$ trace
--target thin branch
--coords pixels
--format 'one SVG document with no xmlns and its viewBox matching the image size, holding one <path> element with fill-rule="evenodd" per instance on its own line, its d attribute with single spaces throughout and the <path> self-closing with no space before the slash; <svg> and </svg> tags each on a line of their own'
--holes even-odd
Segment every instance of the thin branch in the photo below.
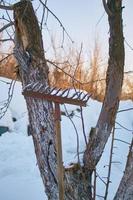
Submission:
<svg viewBox="0 0 133 200">
<path fill-rule="evenodd" d="M 0 80 L 0 82 L 7 84 L 9 84 L 11 83 L 3 80 Z"/>
<path fill-rule="evenodd" d="M 108 196 L 108 193 L 110 181 L 111 172 L 112 164 L 113 153 L 114 141 L 115 127 L 113 127 L 112 137 L 111 146 L 110 153 L 109 166 L 107 180 L 105 192 L 105 195 L 104 200 L 107 200 Z"/>
<path fill-rule="evenodd" d="M 83 111 L 82 106 L 80 107 L 81 111 L 81 117 L 82 125 L 83 133 L 86 145 L 87 147 L 87 140 L 85 130 L 84 120 L 83 115 Z"/>
<path fill-rule="evenodd" d="M 48 12 L 52 14 L 54 18 L 58 21 L 60 25 L 63 29 L 63 30 L 66 34 L 72 43 L 73 43 L 73 40 L 72 39 L 66 30 L 62 23 L 56 15 L 48 8 L 42 0 L 39 0 L 42 5 L 46 8 Z"/>
<path fill-rule="evenodd" d="M 120 110 L 116 113 L 119 113 L 127 111 L 133 110 L 133 108 L 129 108 L 127 109 Z"/>
<path fill-rule="evenodd" d="M 104 12 L 99 19 L 96 24 L 96 28 L 97 27 L 103 18 L 105 14 L 105 12 Z"/>
<path fill-rule="evenodd" d="M 67 116 L 70 120 L 75 130 L 77 141 L 77 151 L 78 163 L 80 163 L 79 152 L 79 137 L 78 132 L 76 126 L 73 121 L 69 115 L 69 114 L 65 105 L 64 103 L 64 105 L 65 111 L 67 115 Z"/>
<path fill-rule="evenodd" d="M 126 39 L 124 39 L 126 45 L 133 51 L 133 47 L 128 43 Z"/>
<path fill-rule="evenodd" d="M 14 81 L 13 79 L 10 84 L 10 86 L 8 92 L 8 97 L 5 104 L 4 104 L 2 108 L 0 108 L 0 119 L 5 115 L 8 109 L 13 96 L 14 89 L 16 81 L 17 80 Z"/>
<path fill-rule="evenodd" d="M 45 6 L 43 6 L 43 12 L 41 21 L 40 26 L 42 31 L 43 20 L 44 22 L 45 12 L 46 8 L 47 0 L 45 0 Z"/>
<path fill-rule="evenodd" d="M 85 85 L 96 82 L 105 81 L 106 79 L 105 78 L 92 81 L 84 82 L 82 82 L 78 80 L 74 77 L 68 73 L 66 72 L 55 63 L 49 60 L 46 60 L 47 62 L 55 67 L 63 72 L 73 80 L 78 83 L 82 85 Z"/>
<path fill-rule="evenodd" d="M 9 6 L 3 5 L 0 4 L 0 9 L 9 10 L 7 11 L 12 10 L 13 10 L 13 6 Z"/>
<path fill-rule="evenodd" d="M 96 169 L 94 169 L 94 181 L 93 194 L 93 200 L 96 200 L 96 188 L 97 178 Z"/>
<path fill-rule="evenodd" d="M 133 73 L 133 71 L 128 71 L 124 72 L 124 74 L 129 74 Z"/>
<path fill-rule="evenodd" d="M 9 27 L 15 24 L 12 22 L 11 22 L 5 25 L 0 29 L 0 34 L 2 32 Z"/>
<path fill-rule="evenodd" d="M 96 172 L 97 177 L 101 180 L 104 185 L 106 185 L 106 183 L 98 173 Z"/>
<path fill-rule="evenodd" d="M 123 140 L 115 138 L 114 140 L 117 141 L 130 145 L 131 144 Z"/>
<path fill-rule="evenodd" d="M 121 127 L 129 132 L 133 132 L 133 130 L 129 129 L 117 122 L 114 122 L 117 124 Z"/>
<path fill-rule="evenodd" d="M 83 84 L 81 82 L 76 79 L 71 75 L 63 70 L 63 69 L 59 67 L 53 62 L 49 60 L 46 60 L 46 61 L 54 66 L 58 69 L 62 71 L 63 72 L 72 79 L 80 84 Z"/>
<path fill-rule="evenodd" d="M 113 14 L 109 8 L 106 2 L 106 0 L 102 0 L 104 8 L 106 12 L 109 16 L 113 16 Z"/>
<path fill-rule="evenodd" d="M 5 42 L 10 41 L 14 42 L 12 38 L 8 38 L 6 39 L 0 39 L 0 42 Z"/>
<path fill-rule="evenodd" d="M 8 12 L 8 10 L 6 10 L 6 13 L 8 17 L 10 22 L 12 22 L 11 18 Z M 6 6 L 5 3 L 5 1 L 3 0 L 2 1 L 4 5 L 5 6 Z M 14 32 L 15 32 L 13 28 L 12 26 L 13 33 Z"/>
<path fill-rule="evenodd" d="M 14 54 L 10 54 L 0 60 L 0 64 L 1 63 L 7 59 Z"/>
</svg>

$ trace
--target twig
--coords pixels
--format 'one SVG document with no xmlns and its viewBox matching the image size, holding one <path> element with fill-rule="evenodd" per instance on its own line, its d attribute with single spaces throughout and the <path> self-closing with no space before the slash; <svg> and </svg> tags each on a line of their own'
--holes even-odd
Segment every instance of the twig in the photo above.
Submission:
<svg viewBox="0 0 133 200">
<path fill-rule="evenodd" d="M 5 115 L 8 109 L 13 96 L 14 89 L 16 81 L 17 80 L 14 81 L 13 79 L 10 84 L 10 86 L 8 92 L 8 100 L 7 98 L 6 102 L 2 108 L 0 108 L 1 113 L 0 114 L 0 119 Z"/>
<path fill-rule="evenodd" d="M 113 127 L 112 138 L 111 144 L 110 155 L 109 166 L 107 180 L 105 192 L 105 195 L 104 200 L 107 200 L 109 187 L 110 181 L 111 171 L 112 163 L 113 151 L 114 141 L 115 127 Z"/>
<path fill-rule="evenodd" d="M 85 130 L 84 120 L 83 115 L 83 111 L 82 106 L 80 106 L 81 112 L 81 117 L 82 125 L 83 133 L 86 145 L 87 147 L 87 140 Z"/>
<path fill-rule="evenodd" d="M 40 26 L 42 31 L 43 20 L 44 21 L 45 12 L 46 8 L 47 0 L 45 0 L 45 6 L 43 6 L 43 12 L 41 21 Z"/>
<path fill-rule="evenodd" d="M 96 169 L 94 169 L 94 181 L 93 194 L 93 200 L 96 200 L 96 190 L 97 176 Z"/>
<path fill-rule="evenodd" d="M 123 140 L 115 138 L 114 140 L 117 141 L 130 145 L 131 144 Z"/>
<path fill-rule="evenodd" d="M 9 22 L 9 23 L 3 26 L 0 30 L 0 32 L 4 31 L 4 30 L 13 25 L 15 24 L 13 22 Z"/>
<path fill-rule="evenodd" d="M 48 8 L 42 0 L 39 0 L 42 5 L 46 8 L 48 12 L 52 14 L 54 18 L 58 21 L 63 30 L 66 34 L 72 43 L 73 43 L 73 40 L 72 39 L 66 30 L 62 23 L 56 15 Z"/>
<path fill-rule="evenodd" d="M 133 110 L 133 108 L 129 108 L 127 109 L 120 110 L 116 113 L 119 113 L 127 111 Z"/>
<path fill-rule="evenodd" d="M 65 105 L 64 103 L 64 106 L 66 113 L 72 124 L 75 130 L 76 135 L 77 139 L 77 151 L 78 163 L 80 163 L 79 152 L 79 137 L 77 129 L 73 121 L 69 115 L 69 114 Z"/>
<path fill-rule="evenodd" d="M 106 79 L 105 78 L 103 79 L 93 80 L 95 81 L 82 82 L 78 80 L 74 77 L 68 73 L 66 72 L 55 63 L 49 60 L 46 60 L 46 61 L 55 67 L 63 72 L 73 80 L 78 83 L 82 85 L 85 85 L 90 84 L 94 82 L 96 82 L 105 81 Z"/>
<path fill-rule="evenodd" d="M 10 41 L 14 42 L 13 39 L 9 38 L 5 39 L 0 39 L 0 42 L 5 42 Z"/>
<path fill-rule="evenodd" d="M 106 185 L 106 183 L 96 171 L 96 173 L 97 177 L 101 180 L 104 185 Z"/>
<path fill-rule="evenodd" d="M 103 13 L 99 19 L 96 24 L 96 28 L 97 27 L 99 23 L 100 23 L 103 18 L 105 14 L 105 12 L 103 12 Z"/>
<path fill-rule="evenodd" d="M 10 84 L 11 83 L 6 81 L 0 80 L 0 82 L 2 82 L 6 84 Z"/>
<path fill-rule="evenodd" d="M 133 130 L 129 129 L 117 122 L 114 122 L 117 124 L 121 127 L 129 132 L 133 132 Z"/>
<path fill-rule="evenodd" d="M 133 47 L 128 43 L 126 39 L 124 39 L 126 45 L 133 51 Z"/>
<path fill-rule="evenodd" d="M 7 59 L 12 55 L 14 54 L 10 54 L 0 60 L 0 64 L 1 63 L 5 60 Z"/>
<path fill-rule="evenodd" d="M 9 11 L 13 10 L 13 6 L 9 6 L 3 5 L 0 4 L 0 9 L 8 10 Z"/>
</svg>

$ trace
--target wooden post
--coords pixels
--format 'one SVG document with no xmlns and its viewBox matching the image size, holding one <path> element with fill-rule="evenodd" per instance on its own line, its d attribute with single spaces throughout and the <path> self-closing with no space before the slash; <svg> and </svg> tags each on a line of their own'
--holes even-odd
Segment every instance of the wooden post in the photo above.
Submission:
<svg viewBox="0 0 133 200">
<path fill-rule="evenodd" d="M 60 124 L 61 118 L 60 107 L 59 103 L 55 103 L 55 120 L 56 136 L 56 140 L 57 156 L 57 168 L 58 182 L 59 196 L 59 200 L 64 200 L 64 170 L 62 158 L 62 149 L 61 134 L 61 122 Z"/>
</svg>

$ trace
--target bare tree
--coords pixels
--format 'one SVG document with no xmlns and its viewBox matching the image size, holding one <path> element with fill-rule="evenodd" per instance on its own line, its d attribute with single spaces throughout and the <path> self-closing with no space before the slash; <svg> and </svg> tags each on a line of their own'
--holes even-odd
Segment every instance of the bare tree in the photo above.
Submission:
<svg viewBox="0 0 133 200">
<path fill-rule="evenodd" d="M 124 41 L 123 36 L 122 13 L 122 0 L 108 0 L 107 3 L 103 0 L 103 4 L 108 16 L 110 29 L 109 48 L 109 57 L 106 81 L 106 89 L 105 96 L 102 108 L 96 127 L 91 130 L 89 137 L 89 141 L 86 148 L 83 161 L 84 162 L 82 167 L 79 163 L 71 165 L 68 169 L 64 169 L 65 173 L 64 177 L 65 187 L 65 192 L 64 199 L 68 200 L 75 199 L 84 200 L 93 199 L 92 190 L 92 174 L 95 170 L 97 164 L 100 159 L 106 143 L 114 126 L 116 115 L 118 109 L 119 103 L 123 80 L 124 68 Z M 12 10 L 14 15 L 14 23 L 8 24 L 6 28 L 11 25 L 15 25 L 15 43 L 14 54 L 19 66 L 19 71 L 23 87 L 24 89 L 30 84 L 32 88 L 32 83 L 39 82 L 46 87 L 49 85 L 48 72 L 49 71 L 45 57 L 41 32 L 31 1 L 23 0 L 13 5 L 7 6 L 4 4 L 0 4 L 0 9 Z M 58 194 L 57 165 L 57 159 L 55 143 L 55 128 L 53 112 L 54 114 L 53 105 L 49 102 L 31 97 L 25 97 L 27 105 L 30 125 L 30 130 L 32 135 L 35 148 L 35 151 L 41 176 L 43 181 L 48 199 L 53 200 L 59 199 Z M 40 0 L 40 2 L 49 12 L 49 10 L 44 2 Z M 63 35 L 65 30 L 63 26 Z"/>
</svg>

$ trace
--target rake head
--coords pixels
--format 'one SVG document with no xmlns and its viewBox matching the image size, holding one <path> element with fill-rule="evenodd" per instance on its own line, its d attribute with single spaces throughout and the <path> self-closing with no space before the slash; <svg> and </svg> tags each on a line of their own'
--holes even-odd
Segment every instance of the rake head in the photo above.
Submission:
<svg viewBox="0 0 133 200">
<path fill-rule="evenodd" d="M 22 94 L 26 97 L 30 97 L 43 99 L 49 101 L 55 102 L 61 104 L 66 104 L 64 103 L 70 104 L 82 106 L 86 106 L 87 102 L 89 99 L 91 95 L 82 91 L 81 91 L 74 89 L 74 91 L 71 89 L 70 88 L 62 90 L 64 89 L 60 88 L 52 87 L 48 86 L 44 87 L 44 85 L 39 83 L 33 83 L 35 84 L 30 84 L 24 88 Z"/>
</svg>

